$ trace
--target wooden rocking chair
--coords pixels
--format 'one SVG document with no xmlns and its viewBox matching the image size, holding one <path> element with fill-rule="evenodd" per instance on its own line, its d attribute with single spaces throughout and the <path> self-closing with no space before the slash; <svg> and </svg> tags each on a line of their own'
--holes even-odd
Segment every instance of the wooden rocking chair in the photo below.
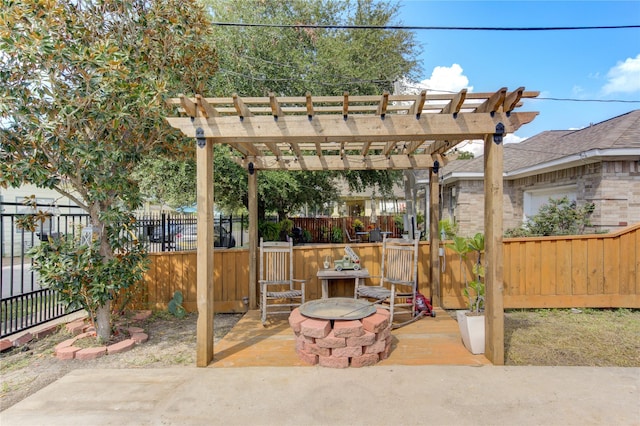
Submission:
<svg viewBox="0 0 640 426">
<path fill-rule="evenodd" d="M 388 239 L 384 236 L 383 240 L 381 268 L 380 269 L 382 275 L 371 277 L 378 280 L 378 285 L 367 285 L 361 284 L 356 288 L 355 298 L 361 298 L 374 299 L 378 302 L 382 302 L 390 311 L 392 323 L 396 314 L 410 314 L 412 319 L 415 315 L 416 310 L 417 275 L 418 267 L 418 249 L 419 239 L 412 240 L 398 239 Z"/>
<path fill-rule="evenodd" d="M 293 279 L 293 241 L 284 242 L 264 241 L 260 238 L 260 255 L 259 282 L 261 298 L 261 321 L 265 325 L 268 312 L 276 314 L 290 313 L 293 307 L 297 307 L 305 302 L 305 280 Z M 298 283 L 301 289 L 296 289 L 294 283 Z"/>
</svg>

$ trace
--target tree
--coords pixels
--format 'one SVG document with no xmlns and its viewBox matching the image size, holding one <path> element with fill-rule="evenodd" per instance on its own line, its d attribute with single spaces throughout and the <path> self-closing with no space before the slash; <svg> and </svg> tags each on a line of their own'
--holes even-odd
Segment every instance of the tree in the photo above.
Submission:
<svg viewBox="0 0 640 426">
<path fill-rule="evenodd" d="M 134 173 L 133 177 L 139 183 L 139 187 L 146 200 L 150 200 L 162 205 L 168 205 L 175 208 L 194 205 L 196 201 L 195 196 L 195 183 L 196 169 L 195 162 L 186 160 L 180 161 L 170 159 L 158 156 L 144 159 Z"/>
<path fill-rule="evenodd" d="M 550 198 L 548 203 L 540 207 L 537 214 L 527 219 L 526 223 L 522 227 L 508 230 L 504 234 L 509 237 L 536 236 L 567 235 L 580 235 L 585 233 L 585 228 L 592 226 L 589 218 L 595 208 L 595 204 L 589 202 L 579 207 L 575 201 L 570 201 L 567 196 L 557 199 Z"/>
<path fill-rule="evenodd" d="M 95 251 L 87 265 L 89 278 L 82 278 L 91 297 L 100 302 L 96 313 L 98 338 L 107 339 L 110 334 L 110 301 L 118 290 L 132 285 L 139 264 L 130 260 L 138 258 L 139 250 L 126 244 L 130 236 L 126 230 L 131 218 L 130 211 L 141 205 L 141 194 L 131 172 L 143 159 L 158 153 L 182 153 L 186 148 L 163 120 L 167 112 L 165 97 L 185 93 L 203 92 L 206 88 L 206 77 L 217 69 L 217 55 L 210 37 L 210 20 L 205 10 L 194 1 L 172 0 L 84 0 L 72 1 L 4 0 L 0 18 L 0 110 L 2 118 L 0 122 L 0 186 L 17 186 L 25 182 L 53 189 L 73 200 L 89 214 L 94 236 Z M 98 278 L 99 270 L 109 270 L 114 262 L 131 273 L 110 275 L 111 281 Z M 87 246 L 71 245 L 65 248 L 71 258 Z M 73 268 L 78 266 L 67 260 L 58 263 L 60 268 Z"/>
<path fill-rule="evenodd" d="M 265 96 L 272 92 L 279 96 L 299 96 L 309 92 L 315 95 L 341 95 L 346 91 L 354 95 L 371 95 L 393 90 L 393 82 L 404 76 L 412 76 L 417 70 L 416 60 L 418 49 L 412 32 L 397 30 L 375 30 L 213 26 L 220 59 L 220 71 L 211 77 L 213 90 L 206 95 L 225 96 L 234 93 L 244 96 Z M 215 22 L 275 24 L 291 25 L 302 24 L 335 25 L 387 25 L 393 23 L 399 6 L 395 4 L 365 0 L 355 1 L 333 0 L 267 0 L 258 2 L 251 0 L 207 0 Z M 258 195 L 259 214 L 263 217 L 265 211 L 278 212 L 281 216 L 307 203 L 312 209 L 334 198 L 337 191 L 335 179 L 341 175 L 347 180 L 351 190 L 358 191 L 371 186 L 377 186 L 381 193 L 391 193 L 392 185 L 401 179 L 401 173 L 384 171 L 350 171 L 341 174 L 334 172 L 312 172 L 290 173 L 287 177 L 278 172 L 260 172 Z M 216 146 L 214 191 L 217 207 L 231 211 L 242 205 L 247 206 L 247 173 L 232 160 L 230 150 Z M 144 174 L 149 175 L 153 170 L 145 169 Z"/>
</svg>

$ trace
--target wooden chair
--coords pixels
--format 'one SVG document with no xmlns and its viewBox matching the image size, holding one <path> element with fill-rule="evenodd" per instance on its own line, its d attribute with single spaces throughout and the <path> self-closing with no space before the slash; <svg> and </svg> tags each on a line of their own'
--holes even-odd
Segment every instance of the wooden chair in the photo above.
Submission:
<svg viewBox="0 0 640 426">
<path fill-rule="evenodd" d="M 284 242 L 264 241 L 261 237 L 260 242 L 259 282 L 261 298 L 261 321 L 265 325 L 268 312 L 275 314 L 290 313 L 293 307 L 297 307 L 305 302 L 305 280 L 293 279 L 293 241 Z M 297 283 L 300 289 L 295 289 Z"/>
<path fill-rule="evenodd" d="M 374 276 L 373 279 L 378 281 L 378 285 L 363 285 L 365 280 L 361 280 L 361 284 L 356 288 L 355 297 L 360 298 L 374 299 L 378 302 L 382 302 L 390 311 L 392 323 L 397 314 L 410 314 L 412 319 L 415 315 L 416 309 L 417 278 L 418 266 L 418 249 L 419 239 L 412 240 L 398 239 L 388 239 L 384 236 L 383 240 L 380 276 Z M 408 302 L 408 298 L 412 299 Z"/>
<path fill-rule="evenodd" d="M 344 231 L 346 236 L 348 240 L 348 242 L 353 243 L 357 243 L 361 242 L 361 238 L 357 237 L 356 238 L 352 238 L 349 233 L 348 230 L 345 229 Z"/>
</svg>

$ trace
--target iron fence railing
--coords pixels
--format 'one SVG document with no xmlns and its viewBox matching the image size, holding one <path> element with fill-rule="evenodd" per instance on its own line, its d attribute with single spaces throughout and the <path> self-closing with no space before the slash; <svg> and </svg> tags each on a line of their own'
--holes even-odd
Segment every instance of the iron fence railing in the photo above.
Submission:
<svg viewBox="0 0 640 426">
<path fill-rule="evenodd" d="M 40 287 L 37 274 L 32 268 L 32 260 L 29 254 L 29 250 L 44 241 L 64 235 L 80 236 L 83 228 L 89 225 L 89 216 L 76 206 L 56 206 L 46 205 L 26 206 L 20 203 L 12 203 L 2 202 L 0 206 L 0 258 L 2 262 L 2 271 L 0 285 L 0 337 L 4 337 L 46 322 L 69 313 L 63 306 L 54 292 Z M 160 252 L 178 250 L 194 250 L 196 246 L 196 233 L 197 221 L 195 215 L 165 213 L 139 214 L 130 229 L 149 252 Z M 227 217 L 215 216 L 215 246 L 219 248 L 241 246 L 247 242 L 248 229 L 248 221 L 246 217 Z M 21 216 L 45 213 L 34 230 L 21 229 L 18 225 Z"/>
</svg>

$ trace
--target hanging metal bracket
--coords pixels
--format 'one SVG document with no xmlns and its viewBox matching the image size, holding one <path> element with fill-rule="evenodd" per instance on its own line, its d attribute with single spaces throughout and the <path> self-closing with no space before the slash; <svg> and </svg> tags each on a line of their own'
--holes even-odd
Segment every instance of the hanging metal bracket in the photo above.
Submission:
<svg viewBox="0 0 640 426">
<path fill-rule="evenodd" d="M 493 141 L 498 145 L 502 143 L 505 132 L 505 127 L 503 123 L 499 122 L 496 126 L 496 131 L 493 136 Z"/>
<path fill-rule="evenodd" d="M 196 130 L 196 136 L 197 144 L 199 148 L 204 148 L 206 145 L 206 139 L 204 135 L 204 130 L 200 127 L 199 126 Z"/>
</svg>

